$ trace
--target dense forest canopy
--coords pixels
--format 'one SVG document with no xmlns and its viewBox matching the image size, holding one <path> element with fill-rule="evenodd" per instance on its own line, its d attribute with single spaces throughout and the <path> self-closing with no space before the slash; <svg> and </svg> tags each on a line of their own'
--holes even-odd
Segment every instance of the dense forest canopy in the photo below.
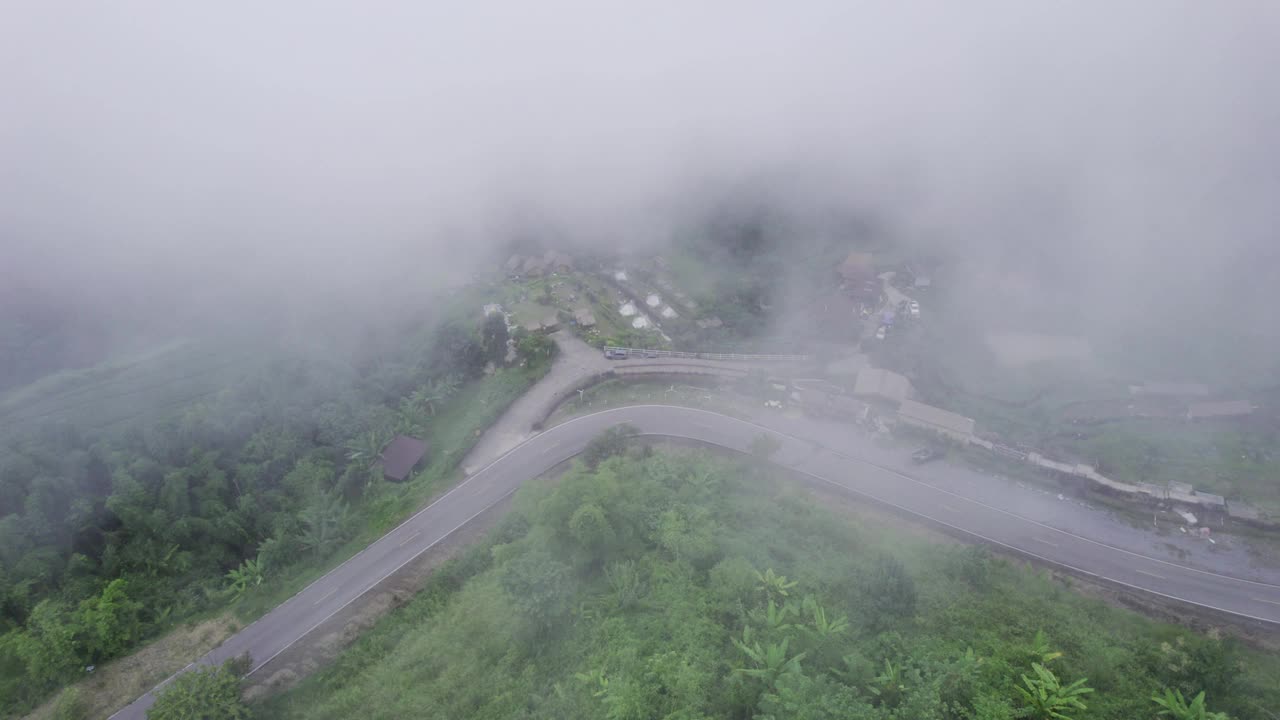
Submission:
<svg viewBox="0 0 1280 720">
<path fill-rule="evenodd" d="M 379 452 L 394 433 L 434 438 L 436 414 L 496 366 L 498 373 L 485 382 L 506 387 L 491 412 L 500 411 L 550 359 L 545 348 L 524 341 L 514 369 L 502 371 L 507 329 L 484 331 L 477 319 L 447 319 L 369 328 L 353 350 L 263 344 L 199 399 L 94 426 L 93 414 L 62 409 L 127 400 L 132 390 L 112 391 L 120 376 L 90 377 L 52 417 L 36 423 L 12 422 L 0 440 L 0 705 L 8 712 L 26 707 L 88 666 L 125 654 L 141 641 L 197 613 L 224 604 L 298 562 L 319 562 L 367 522 L 355 517 L 366 495 L 393 492 L 381 478 Z M 436 455 L 442 465 L 459 461 L 468 444 L 452 441 Z M 460 318 L 478 314 L 467 302 Z"/>
</svg>

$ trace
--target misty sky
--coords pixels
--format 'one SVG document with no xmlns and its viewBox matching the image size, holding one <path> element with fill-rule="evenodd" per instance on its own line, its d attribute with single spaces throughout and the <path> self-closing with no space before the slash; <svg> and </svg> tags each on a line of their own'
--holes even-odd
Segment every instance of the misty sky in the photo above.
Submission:
<svg viewBox="0 0 1280 720">
<path fill-rule="evenodd" d="M 1064 275 L 1103 306 L 1143 307 L 1221 292 L 1225 278 L 1244 270 L 1276 276 L 1280 197 L 1280 2 L 704 2 L 370 3 L 288 2 L 261 3 L 72 2 L 15 0 L 0 9 L 0 277 L 6 286 L 54 285 L 96 294 L 122 291 L 191 294 L 235 284 L 354 290 L 388 278 L 425 279 L 505 239 L 514 209 L 543 215 L 576 240 L 613 246 L 665 237 L 671 212 L 746 177 L 776 174 L 811 201 L 873 209 L 908 241 L 1050 276 Z M 1233 290 L 1261 300 L 1278 294 L 1263 283 Z"/>
</svg>

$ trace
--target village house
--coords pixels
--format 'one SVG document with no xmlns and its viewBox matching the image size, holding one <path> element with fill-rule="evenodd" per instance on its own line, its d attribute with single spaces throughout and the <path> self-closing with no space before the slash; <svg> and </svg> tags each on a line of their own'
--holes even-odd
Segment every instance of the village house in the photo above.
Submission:
<svg viewBox="0 0 1280 720">
<path fill-rule="evenodd" d="M 427 451 L 427 444 L 422 440 L 398 434 L 384 449 L 381 456 L 382 462 L 383 474 L 386 479 L 398 482 L 405 481 L 424 457 Z"/>
<path fill-rule="evenodd" d="M 896 406 L 909 398 L 914 392 L 910 382 L 906 377 L 888 370 L 873 368 L 864 368 L 857 373 L 853 390 L 853 395 L 860 398 L 877 401 Z"/>
<path fill-rule="evenodd" d="M 946 410 L 910 400 L 903 400 L 898 409 L 898 420 L 899 424 L 933 432 L 961 443 L 967 443 L 974 433 L 974 420 Z"/>
</svg>

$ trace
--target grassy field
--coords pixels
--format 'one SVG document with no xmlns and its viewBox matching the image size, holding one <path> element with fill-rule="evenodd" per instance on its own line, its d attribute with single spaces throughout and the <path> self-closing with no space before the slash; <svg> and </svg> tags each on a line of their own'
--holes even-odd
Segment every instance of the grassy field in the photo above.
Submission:
<svg viewBox="0 0 1280 720">
<path fill-rule="evenodd" d="M 869 514 L 844 515 L 748 465 L 689 451 L 638 452 L 608 461 L 596 472 L 579 468 L 554 486 L 534 483 L 521 490 L 514 511 L 485 541 L 437 572 L 423 592 L 364 636 L 333 665 L 257 708 L 264 716 L 283 718 L 747 718 L 1021 718 L 1026 703 L 1016 689 L 1037 661 L 1066 683 L 1080 678 L 1094 690 L 1074 719 L 1152 717 L 1151 695 L 1167 688 L 1208 693 L 1210 709 L 1229 711 L 1236 720 L 1263 718 L 1280 700 L 1280 658 L 1242 647 L 1214 632 L 1204 635 L 1151 620 L 1071 591 L 1070 584 Z"/>
</svg>

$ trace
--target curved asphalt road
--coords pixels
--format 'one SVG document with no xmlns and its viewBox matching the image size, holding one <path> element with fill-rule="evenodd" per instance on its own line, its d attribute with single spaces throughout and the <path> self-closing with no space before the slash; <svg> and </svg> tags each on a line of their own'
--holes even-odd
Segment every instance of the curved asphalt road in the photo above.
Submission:
<svg viewBox="0 0 1280 720">
<path fill-rule="evenodd" d="M 1123 586 L 1280 626 L 1280 586 L 1220 575 L 1106 545 L 1008 512 L 915 479 L 898 471 L 828 450 L 808 441 L 720 414 L 683 407 L 640 404 L 577 417 L 530 438 L 479 471 L 414 516 L 189 666 L 217 664 L 247 652 L 252 659 L 252 674 L 380 582 L 518 488 L 523 482 L 580 453 L 602 430 L 627 422 L 644 434 L 686 438 L 745 452 L 753 439 L 766 432 L 782 443 L 771 461 L 811 477 L 998 545 Z M 154 699 L 153 690 L 111 716 L 113 720 L 142 720 Z"/>
</svg>

